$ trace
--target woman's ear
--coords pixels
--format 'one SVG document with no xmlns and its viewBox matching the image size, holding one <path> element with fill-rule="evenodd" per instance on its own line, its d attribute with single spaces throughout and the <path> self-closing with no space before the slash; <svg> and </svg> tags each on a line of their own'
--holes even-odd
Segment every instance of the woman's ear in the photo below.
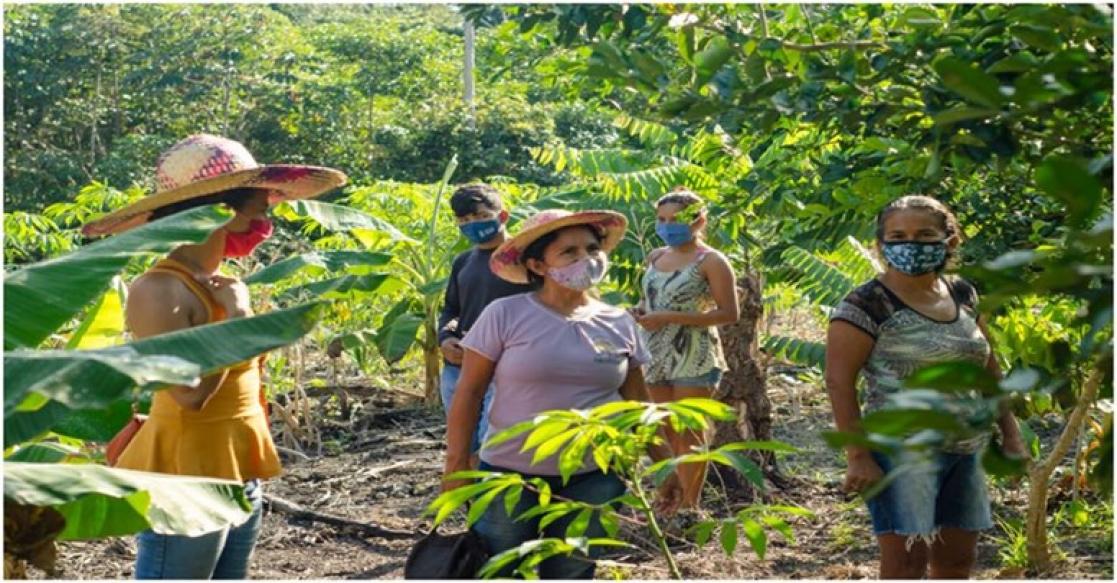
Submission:
<svg viewBox="0 0 1117 583">
<path fill-rule="evenodd" d="M 499 222 L 503 225 L 507 224 L 510 217 L 509 211 L 503 209 L 498 213 L 498 218 Z"/>
<path fill-rule="evenodd" d="M 956 233 L 949 237 L 946 241 L 947 248 L 952 251 L 958 248 L 961 243 L 961 236 Z"/>
<path fill-rule="evenodd" d="M 539 259 L 530 258 L 525 261 L 524 265 L 527 270 L 541 277 L 544 276 L 546 270 L 544 265 Z"/>
</svg>

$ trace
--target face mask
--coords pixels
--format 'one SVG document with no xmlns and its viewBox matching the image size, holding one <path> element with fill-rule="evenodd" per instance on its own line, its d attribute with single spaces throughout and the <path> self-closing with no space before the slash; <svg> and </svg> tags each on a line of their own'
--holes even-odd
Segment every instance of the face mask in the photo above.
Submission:
<svg viewBox="0 0 1117 583">
<path fill-rule="evenodd" d="M 501 224 L 498 219 L 491 219 L 487 220 L 481 220 L 459 225 L 459 229 L 463 235 L 472 243 L 476 245 L 486 243 L 492 240 L 500 231 Z"/>
<path fill-rule="evenodd" d="M 228 231 L 226 233 L 224 256 L 231 258 L 244 257 L 252 253 L 255 248 L 272 234 L 273 226 L 270 220 L 264 219 L 251 219 L 248 230 L 240 233 Z"/>
<path fill-rule="evenodd" d="M 898 271 L 910 275 L 921 275 L 941 270 L 945 264 L 947 248 L 945 241 L 925 242 L 887 242 L 882 244 L 883 255 L 888 264 Z"/>
<path fill-rule="evenodd" d="M 689 242 L 693 239 L 693 234 L 690 230 L 690 225 L 679 223 L 658 223 L 655 228 L 657 234 L 668 246 L 675 247 L 682 245 Z"/>
<path fill-rule="evenodd" d="M 584 291 L 596 285 L 603 279 L 607 271 L 608 263 L 602 254 L 584 258 L 563 267 L 553 267 L 548 269 L 547 274 L 561 286 L 578 291 Z"/>
</svg>

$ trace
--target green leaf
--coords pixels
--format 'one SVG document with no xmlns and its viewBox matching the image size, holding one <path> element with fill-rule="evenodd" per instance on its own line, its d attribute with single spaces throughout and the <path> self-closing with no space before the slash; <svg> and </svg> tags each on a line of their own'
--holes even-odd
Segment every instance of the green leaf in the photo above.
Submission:
<svg viewBox="0 0 1117 583">
<path fill-rule="evenodd" d="M 1039 60 L 1031 53 L 1027 51 L 1022 51 L 1003 58 L 990 66 L 985 70 L 991 74 L 1026 72 L 1038 67 L 1040 64 Z"/>
<path fill-rule="evenodd" d="M 61 257 L 27 266 L 6 274 L 4 281 L 4 350 L 36 347 L 52 333 L 75 316 L 78 312 L 105 291 L 111 279 L 135 258 L 151 253 L 163 253 L 183 244 L 201 242 L 227 219 L 227 215 L 210 206 L 179 213 L 93 243 Z"/>
<path fill-rule="evenodd" d="M 522 485 L 517 485 L 507 489 L 504 499 L 505 509 L 507 516 L 515 516 L 515 509 L 522 496 L 523 489 Z"/>
<path fill-rule="evenodd" d="M 862 421 L 862 427 L 865 431 L 893 436 L 910 434 L 920 429 L 932 429 L 949 432 L 956 432 L 962 429 L 958 419 L 951 412 L 925 409 L 896 409 L 886 410 L 882 409 L 867 414 Z"/>
<path fill-rule="evenodd" d="M 726 519 L 721 522 L 721 527 L 719 537 L 720 543 L 726 555 L 731 555 L 736 548 L 738 540 L 737 522 L 731 519 Z"/>
<path fill-rule="evenodd" d="M 794 545 L 795 539 L 793 529 L 781 518 L 774 516 L 761 516 L 761 522 L 780 533 L 787 542 Z"/>
<path fill-rule="evenodd" d="M 975 363 L 967 361 L 956 361 L 932 365 L 920 369 L 909 375 L 904 381 L 904 386 L 908 388 L 924 388 L 953 393 L 966 392 L 973 390 L 978 390 L 985 394 L 993 394 L 997 392 L 998 381 L 986 368 Z"/>
<path fill-rule="evenodd" d="M 1032 47 L 1051 52 L 1059 51 L 1062 47 L 1062 40 L 1056 32 L 1048 27 L 1029 24 L 1022 24 L 1011 27 L 1009 31 L 1011 35 Z"/>
<path fill-rule="evenodd" d="M 985 108 L 976 108 L 962 105 L 936 113 L 933 117 L 935 124 L 941 126 L 946 126 L 955 123 L 975 119 L 985 119 L 998 114 L 998 110 Z"/>
<path fill-rule="evenodd" d="M 81 409 L 73 410 L 67 409 L 63 418 L 53 425 L 47 425 L 51 431 L 59 435 L 87 441 L 102 443 L 107 443 L 126 425 L 133 415 L 133 403 L 131 399 L 122 399 L 103 408 L 95 409 Z M 51 401 L 52 405 L 58 402 Z"/>
<path fill-rule="evenodd" d="M 1042 191 L 1065 205 L 1069 213 L 1068 222 L 1075 226 L 1085 226 L 1096 214 L 1104 199 L 1102 187 L 1099 181 L 1089 173 L 1086 163 L 1079 159 L 1062 156 L 1053 156 L 1046 159 L 1036 170 L 1036 182 Z"/>
<path fill-rule="evenodd" d="M 25 444 L 17 447 L 14 452 L 5 458 L 5 462 L 48 463 L 62 462 L 71 457 L 81 457 L 80 451 L 75 448 L 56 443 L 44 442 Z"/>
<path fill-rule="evenodd" d="M 714 530 L 718 524 L 716 520 L 705 520 L 692 527 L 695 543 L 700 547 L 704 546 L 711 538 Z"/>
<path fill-rule="evenodd" d="M 110 287 L 88 311 L 78 328 L 71 336 L 66 345 L 66 349 L 88 349 L 108 347 L 122 342 L 125 325 L 123 305 L 126 294 L 126 288 L 118 276 L 113 278 Z"/>
<path fill-rule="evenodd" d="M 405 356 L 415 342 L 418 331 L 423 324 L 425 317 L 412 313 L 404 313 L 397 317 L 388 325 L 377 332 L 375 345 L 383 358 L 390 364 L 397 362 Z"/>
<path fill-rule="evenodd" d="M 765 558 L 767 547 L 767 535 L 762 526 L 754 520 L 750 518 L 742 518 L 741 523 L 742 531 L 760 560 Z"/>
<path fill-rule="evenodd" d="M 129 390 L 151 373 L 141 368 L 146 361 L 161 362 L 167 357 L 157 358 L 161 355 L 174 354 L 198 367 L 203 375 L 242 362 L 259 354 L 291 343 L 305 335 L 315 324 L 321 311 L 321 304 L 313 303 L 248 318 L 239 318 L 176 331 L 140 340 L 117 347 L 95 351 L 51 351 L 49 356 L 38 358 L 39 353 L 24 351 L 6 354 L 9 364 L 5 369 L 5 398 L 19 402 L 21 394 L 33 389 L 43 392 L 62 402 L 84 407 L 106 404 L 125 399 Z M 135 377 L 123 373 L 106 363 L 123 351 L 128 351 L 127 363 L 136 363 Z M 41 375 L 43 363 L 49 360 L 64 367 L 44 380 Z M 31 367 L 15 366 L 11 364 L 14 358 L 7 354 L 15 354 L 21 362 L 32 363 Z M 52 424 L 58 421 L 57 417 L 34 418 Z M 5 414 L 6 419 L 15 409 L 6 405 Z M 91 358 L 89 353 L 99 353 L 103 358 Z"/>
<path fill-rule="evenodd" d="M 570 524 L 567 528 L 565 534 L 566 537 L 580 537 L 584 535 L 593 516 L 594 510 L 590 508 L 586 508 L 581 511 Z"/>
<path fill-rule="evenodd" d="M 1001 94 L 998 81 L 993 77 L 982 71 L 973 65 L 950 55 L 937 60 L 933 66 L 942 79 L 944 85 L 955 92 L 969 100 L 980 105 L 991 108 L 999 108 L 1005 97 Z"/>
<path fill-rule="evenodd" d="M 765 491 L 765 482 L 764 473 L 756 463 L 743 454 L 733 451 L 721 452 L 728 464 L 739 472 L 751 483 L 757 487 L 760 491 Z M 714 461 L 720 461 L 715 456 Z"/>
<path fill-rule="evenodd" d="M 4 353 L 5 409 L 12 410 L 29 392 L 36 392 L 72 408 L 82 407 L 91 408 L 104 406 L 120 398 L 128 388 L 157 383 L 176 385 L 195 386 L 200 380 L 200 368 L 195 364 L 178 357 L 163 355 L 144 355 L 128 345 L 87 351 L 65 350 L 18 350 Z"/>
<path fill-rule="evenodd" d="M 715 420 L 731 420 L 736 418 L 736 413 L 734 409 L 726 404 L 712 399 L 702 398 L 686 398 L 674 401 L 673 405 L 680 407 L 698 411 Z"/>
<path fill-rule="evenodd" d="M 297 200 L 281 203 L 272 210 L 275 215 L 292 220 L 310 220 L 328 231 L 349 231 L 355 229 L 361 229 L 387 234 L 392 241 L 417 242 L 404 234 L 391 224 L 349 206 L 312 200 Z"/>
<path fill-rule="evenodd" d="M 723 36 L 718 35 L 711 38 L 706 44 L 694 57 L 696 77 L 695 86 L 699 87 L 706 84 L 734 54 L 734 50 L 727 39 Z"/>
<path fill-rule="evenodd" d="M 986 473 L 996 476 L 1011 477 L 1024 475 L 1027 469 L 1027 460 L 1020 458 L 1013 458 L 1004 454 L 997 442 L 991 440 L 985 449 L 981 457 L 982 465 Z"/>
<path fill-rule="evenodd" d="M 6 462 L 4 466 L 4 498 L 25 505 L 55 507 L 66 519 L 66 528 L 58 537 L 64 541 L 127 535 L 149 528 L 160 534 L 196 536 L 242 523 L 250 517 L 251 507 L 243 493 L 243 486 L 233 481 L 187 476 L 174 476 L 110 468 L 94 464 L 37 464 Z"/>
<path fill-rule="evenodd" d="M 389 264 L 393 256 L 387 253 L 349 250 L 339 250 L 335 251 L 319 251 L 301 254 L 279 261 L 260 270 L 243 280 L 247 285 L 266 284 L 275 284 L 301 272 L 309 270 L 321 273 L 337 271 L 353 266 L 381 266 Z"/>
<path fill-rule="evenodd" d="M 498 495 L 508 487 L 506 486 L 494 488 L 477 499 L 470 508 L 467 514 L 467 524 L 471 526 L 477 522 Z"/>
<path fill-rule="evenodd" d="M 933 10 L 919 7 L 914 7 L 906 9 L 901 18 L 901 22 L 907 25 L 918 28 L 937 28 L 942 26 L 943 22 Z"/>
<path fill-rule="evenodd" d="M 304 298 L 316 298 L 320 296 L 329 299 L 354 298 L 359 294 L 353 292 L 372 293 L 381 288 L 392 276 L 381 273 L 373 273 L 364 275 L 346 275 L 289 288 L 281 295 L 279 299 Z"/>
</svg>

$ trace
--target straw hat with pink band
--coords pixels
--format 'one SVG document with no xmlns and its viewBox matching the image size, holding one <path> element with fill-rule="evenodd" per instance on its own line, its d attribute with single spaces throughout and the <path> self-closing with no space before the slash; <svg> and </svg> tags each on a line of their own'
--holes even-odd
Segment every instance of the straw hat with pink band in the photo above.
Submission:
<svg viewBox="0 0 1117 583">
<path fill-rule="evenodd" d="M 602 250 L 607 253 L 614 249 L 623 239 L 627 221 L 624 215 L 611 211 L 600 211 L 594 210 L 573 212 L 559 209 L 540 211 L 523 222 L 518 233 L 497 248 L 490 259 L 490 269 L 498 276 L 507 281 L 515 283 L 529 283 L 527 270 L 522 260 L 524 250 L 539 238 L 551 232 L 571 226 L 586 225 L 597 228 L 603 236 Z"/>
<path fill-rule="evenodd" d="M 344 173 L 330 168 L 302 165 L 259 165 L 243 145 L 233 140 L 208 134 L 195 134 L 177 143 L 160 156 L 155 169 L 156 191 L 133 204 L 103 216 L 83 226 L 82 234 L 89 237 L 116 234 L 149 222 L 153 210 L 234 189 L 253 188 L 270 191 L 268 201 L 270 205 L 287 200 L 313 198 L 345 184 L 348 179 Z"/>
</svg>

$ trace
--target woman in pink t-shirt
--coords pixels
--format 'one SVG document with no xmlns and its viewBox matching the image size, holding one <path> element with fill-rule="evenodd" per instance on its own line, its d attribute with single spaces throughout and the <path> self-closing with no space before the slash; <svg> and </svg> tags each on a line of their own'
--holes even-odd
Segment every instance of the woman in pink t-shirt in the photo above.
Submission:
<svg viewBox="0 0 1117 583">
<path fill-rule="evenodd" d="M 597 300 L 589 292 L 607 274 L 607 253 L 622 240 L 627 220 L 618 213 L 603 211 L 570 212 L 550 209 L 527 219 L 519 233 L 495 251 L 489 265 L 498 276 L 511 282 L 532 284 L 536 291 L 496 300 L 487 307 L 460 344 L 465 349 L 462 372 L 449 414 L 446 474 L 469 469 L 471 429 L 476 425 L 486 388 L 492 382 L 493 394 L 486 435 L 493 435 L 548 410 L 589 408 L 619 400 L 649 401 L 641 368 L 649 359 L 631 314 Z M 483 445 L 480 454 L 482 470 L 512 472 L 549 481 L 554 495 L 600 505 L 622 496 L 626 487 L 616 475 L 601 472 L 591 461 L 563 484 L 555 455 L 532 465 L 533 451 L 520 453 L 525 435 L 493 446 Z M 539 529 L 539 519 L 519 521 L 513 519 L 539 503 L 533 493 L 526 490 L 510 516 L 501 500 L 494 500 L 474 527 L 493 555 L 539 537 L 563 537 L 572 516 Z M 556 557 L 542 562 L 539 575 L 544 578 L 582 579 L 594 577 L 594 563 L 570 557 Z M 681 495 L 677 481 L 669 482 L 661 508 L 672 511 Z M 605 536 L 596 514 L 585 533 L 588 538 Z M 444 491 L 465 485 L 460 481 L 444 481 Z M 663 447 L 655 457 L 670 455 Z"/>
</svg>

